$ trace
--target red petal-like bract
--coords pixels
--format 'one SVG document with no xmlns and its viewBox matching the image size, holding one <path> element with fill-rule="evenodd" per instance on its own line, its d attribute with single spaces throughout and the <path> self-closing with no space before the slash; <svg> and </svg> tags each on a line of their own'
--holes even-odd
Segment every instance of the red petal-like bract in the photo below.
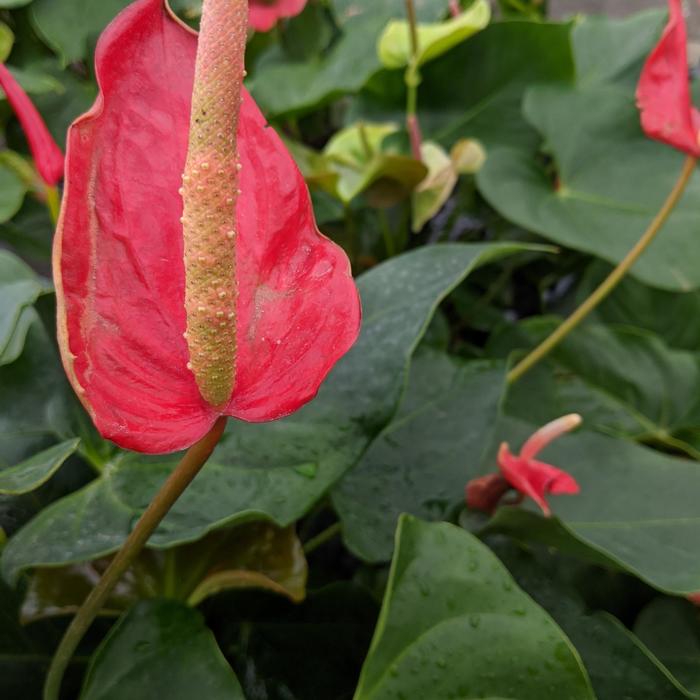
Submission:
<svg viewBox="0 0 700 700">
<path fill-rule="evenodd" d="M 54 186 L 62 179 L 64 171 L 64 156 L 60 148 L 55 142 L 38 111 L 28 96 L 5 65 L 0 62 L 0 84 L 21 125 L 26 137 L 37 169 L 41 177 L 47 185 Z"/>
<path fill-rule="evenodd" d="M 249 94 L 244 94 L 238 132 L 238 148 L 242 165 L 237 212 L 236 374 L 232 399 L 219 411 L 203 400 L 188 365 L 185 329 L 182 199 L 178 193 L 186 157 L 197 37 L 174 17 L 162 0 L 137 0 L 120 14 L 104 32 L 96 50 L 96 72 L 101 92 L 94 107 L 71 126 L 68 139 L 66 189 L 54 249 L 59 341 L 66 373 L 101 433 L 123 447 L 150 453 L 164 453 L 187 447 L 205 434 L 221 412 L 248 421 L 269 421 L 289 414 L 313 398 L 332 365 L 355 343 L 360 323 L 359 299 L 344 252 L 317 231 L 306 183 L 274 130 L 268 126 Z"/>
<path fill-rule="evenodd" d="M 666 143 L 694 157 L 700 157 L 700 113 L 692 106 L 689 84 L 689 75 L 687 55 L 687 34 L 681 0 L 669 0 L 669 21 L 659 42 L 647 59 L 637 88 L 637 102 L 641 112 L 642 128 L 649 137 Z"/>
<path fill-rule="evenodd" d="M 249 0 L 249 20 L 250 24 L 256 31 L 263 32 L 267 32 L 276 24 L 279 19 L 296 16 L 302 12 L 306 4 L 307 0 Z"/>
<path fill-rule="evenodd" d="M 509 450 L 507 444 L 503 443 L 498 454 L 498 463 L 503 475 L 513 488 L 532 499 L 542 510 L 546 517 L 550 515 L 551 511 L 545 499 L 547 492 L 555 495 L 566 494 L 577 494 L 580 489 L 578 484 L 571 475 L 551 465 L 532 459 L 526 459 L 520 456 L 513 455 Z"/>
</svg>

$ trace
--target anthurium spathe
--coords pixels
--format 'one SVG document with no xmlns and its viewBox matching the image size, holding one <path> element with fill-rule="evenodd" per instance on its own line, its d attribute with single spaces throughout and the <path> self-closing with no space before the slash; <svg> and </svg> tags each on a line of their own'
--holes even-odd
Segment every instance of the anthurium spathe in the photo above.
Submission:
<svg viewBox="0 0 700 700">
<path fill-rule="evenodd" d="M 257 31 L 262 32 L 267 32 L 276 24 L 279 19 L 292 17 L 301 13 L 305 7 L 307 0 L 249 0 L 249 19 L 251 27 Z"/>
<path fill-rule="evenodd" d="M 41 116 L 31 100 L 5 65 L 0 62 L 0 87 L 4 92 L 24 131 L 37 171 L 46 185 L 53 187 L 62 179 L 64 170 L 64 155 L 49 132 Z"/>
<path fill-rule="evenodd" d="M 660 40 L 648 58 L 643 69 L 637 89 L 637 100 L 641 113 L 641 121 L 644 132 L 650 137 L 668 144 L 694 157 L 700 157 L 700 112 L 692 105 L 689 83 L 689 72 L 687 52 L 687 32 L 681 0 L 669 0 L 669 19 Z"/>
<path fill-rule="evenodd" d="M 305 182 L 289 154 L 242 85 L 247 6 L 242 0 L 210 0 L 203 18 L 201 46 L 197 54 L 197 37 L 173 15 L 164 0 L 138 0 L 125 9 L 103 33 L 96 51 L 96 73 L 101 91 L 94 107 L 71 126 L 68 137 L 66 189 L 54 250 L 59 342 L 68 377 L 102 434 L 125 448 L 154 453 L 183 449 L 202 437 L 222 414 L 253 422 L 272 420 L 291 413 L 313 397 L 326 374 L 357 338 L 360 318 L 359 300 L 344 252 L 318 232 Z"/>
<path fill-rule="evenodd" d="M 523 445 L 519 455 L 514 455 L 505 441 L 500 446 L 497 457 L 497 462 L 501 473 L 478 478 L 469 482 L 466 487 L 466 502 L 470 508 L 491 512 L 509 488 L 515 489 L 520 495 L 530 497 L 542 510 L 545 516 L 551 516 L 551 511 L 546 499 L 546 495 L 577 494 L 581 488 L 572 476 L 560 469 L 535 459 L 538 453 L 557 437 L 578 427 L 581 423 L 581 417 L 577 414 L 569 414 L 547 424 L 533 434 Z"/>
</svg>

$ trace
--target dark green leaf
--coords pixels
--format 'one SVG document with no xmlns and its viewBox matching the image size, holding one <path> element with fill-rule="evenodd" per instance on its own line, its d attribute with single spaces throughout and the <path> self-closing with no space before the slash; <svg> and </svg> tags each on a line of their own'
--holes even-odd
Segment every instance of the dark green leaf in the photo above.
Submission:
<svg viewBox="0 0 700 700">
<path fill-rule="evenodd" d="M 240 685 L 224 658 L 210 630 L 206 628 L 199 613 L 173 601 L 151 601 L 139 604 L 118 623 L 98 650 L 89 668 L 81 700 L 151 700 L 155 697 L 166 697 L 173 700 L 190 700 L 197 697 L 208 700 L 245 700 Z"/>
<path fill-rule="evenodd" d="M 484 362 L 460 362 L 435 352 L 427 352 L 417 356 L 412 365 L 408 388 L 395 418 L 372 445 L 358 465 L 344 477 L 333 491 L 334 504 L 342 520 L 345 541 L 351 550 L 366 561 L 383 561 L 391 558 L 394 534 L 399 515 L 405 512 L 430 520 L 447 519 L 464 501 L 464 487 L 467 481 L 478 474 L 484 450 L 489 442 L 503 387 L 503 372 L 500 366 Z"/>
<path fill-rule="evenodd" d="M 567 638 L 550 617 L 519 588 L 492 552 L 471 535 L 449 524 L 428 524 L 404 515 L 398 525 L 396 550 L 381 614 L 356 695 L 355 700 L 395 698 L 517 698 L 521 700 L 593 700 L 594 695 L 578 654 Z"/>
<path fill-rule="evenodd" d="M 162 547 L 197 539 L 213 529 L 244 520 L 267 518 L 284 527 L 300 517 L 358 460 L 371 441 L 391 419 L 404 386 L 409 360 L 439 302 L 477 266 L 524 249 L 513 245 L 452 245 L 428 246 L 387 261 L 358 280 L 364 306 L 364 321 L 361 337 L 351 351 L 338 363 L 313 402 L 289 418 L 265 425 L 234 423 L 212 459 L 156 531 L 150 543 Z M 22 569 L 33 566 L 64 564 L 104 556 L 118 547 L 176 462 L 177 456 L 153 458 L 122 452 L 91 485 L 52 505 L 12 538 L 2 555 L 3 574 L 14 580 Z M 316 475 L 313 479 L 299 472 L 299 465 L 316 465 Z M 62 533 L 72 532 L 68 540 Z"/>
<path fill-rule="evenodd" d="M 0 471 L 0 495 L 17 495 L 27 493 L 37 488 L 47 481 L 61 466 L 66 459 L 77 450 L 79 439 L 74 439 L 56 445 L 41 452 L 15 466 Z"/>
</svg>

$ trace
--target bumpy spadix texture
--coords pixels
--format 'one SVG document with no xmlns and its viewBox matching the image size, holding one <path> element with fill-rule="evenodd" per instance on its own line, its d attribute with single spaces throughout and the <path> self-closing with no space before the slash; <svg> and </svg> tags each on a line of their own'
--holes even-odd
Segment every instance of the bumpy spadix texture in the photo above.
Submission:
<svg viewBox="0 0 700 700">
<path fill-rule="evenodd" d="M 224 405 L 232 394 L 235 371 L 236 331 L 236 291 L 235 270 L 236 205 L 238 197 L 238 166 L 237 136 L 244 74 L 244 61 L 248 16 L 247 0 L 208 0 L 204 3 L 197 53 L 188 151 L 182 189 L 184 208 L 183 219 L 186 291 L 187 341 L 190 353 L 190 366 L 203 397 L 214 406 Z"/>
<path fill-rule="evenodd" d="M 162 0 L 138 0 L 122 12 L 103 33 L 96 51 L 96 73 L 101 91 L 95 106 L 72 125 L 68 138 L 66 188 L 54 250 L 54 270 L 57 295 L 59 343 L 68 377 L 102 434 L 122 446 L 145 452 L 168 452 L 187 447 L 206 433 L 220 414 L 252 421 L 267 421 L 289 414 L 314 397 L 324 377 L 358 337 L 360 314 L 358 297 L 344 252 L 318 233 L 304 180 L 276 133 L 267 124 L 250 96 L 243 90 L 236 140 L 240 169 L 236 191 L 226 192 L 225 206 L 235 206 L 234 238 L 222 235 L 213 267 L 222 278 L 220 291 L 235 290 L 235 329 L 235 348 L 224 348 L 233 368 L 233 391 L 221 406 L 204 398 L 191 369 L 186 315 L 182 180 L 187 155 L 197 44 L 197 37 L 171 14 Z M 224 257 L 233 274 L 225 281 L 218 266 L 218 254 Z M 207 172 L 219 173 L 212 155 Z"/>
</svg>

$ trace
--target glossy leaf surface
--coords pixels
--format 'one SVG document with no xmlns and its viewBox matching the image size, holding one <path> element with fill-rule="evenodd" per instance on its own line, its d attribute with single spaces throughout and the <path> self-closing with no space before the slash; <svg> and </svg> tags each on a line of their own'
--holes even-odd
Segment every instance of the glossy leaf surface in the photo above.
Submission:
<svg viewBox="0 0 700 700">
<path fill-rule="evenodd" d="M 355 700 L 395 698 L 402 695 L 419 697 L 504 698 L 516 697 L 520 700 L 593 700 L 594 696 L 580 658 L 567 638 L 550 617 L 516 585 L 507 571 L 494 555 L 474 537 L 448 524 L 427 524 L 404 515 L 399 524 L 395 553 L 383 606 L 368 657 L 363 669 Z M 508 667 L 507 675 L 496 672 L 501 667 Z"/>
<path fill-rule="evenodd" d="M 145 700 L 162 695 L 176 700 L 200 697 L 210 700 L 245 700 L 240 685 L 224 658 L 210 630 L 206 627 L 200 614 L 178 603 L 170 601 L 141 602 L 121 620 L 98 650 L 90 665 L 84 688 L 80 700 L 118 700 L 127 697 L 137 700 Z"/>
</svg>

